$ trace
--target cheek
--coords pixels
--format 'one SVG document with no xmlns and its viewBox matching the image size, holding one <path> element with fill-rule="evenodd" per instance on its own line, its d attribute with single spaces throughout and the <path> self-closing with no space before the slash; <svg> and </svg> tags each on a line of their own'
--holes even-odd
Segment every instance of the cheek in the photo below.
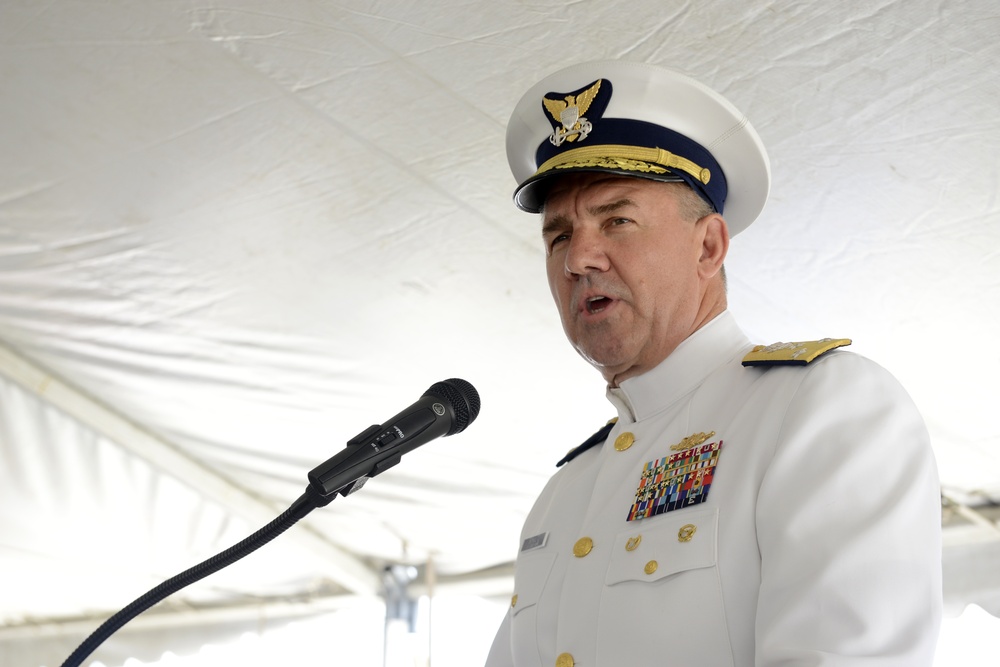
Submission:
<svg viewBox="0 0 1000 667">
<path fill-rule="evenodd" d="M 678 270 L 677 266 L 661 259 L 660 263 L 650 265 L 650 269 L 635 277 L 637 298 L 643 302 L 645 308 L 657 311 L 664 310 L 670 311 L 691 287 L 685 282 L 686 276 L 685 272 Z"/>
<path fill-rule="evenodd" d="M 555 263 L 549 260 L 546 266 L 546 273 L 550 292 L 556 304 L 561 305 L 563 299 L 561 296 L 561 290 L 565 290 L 564 285 L 565 281 L 560 280 L 561 273 Z"/>
</svg>

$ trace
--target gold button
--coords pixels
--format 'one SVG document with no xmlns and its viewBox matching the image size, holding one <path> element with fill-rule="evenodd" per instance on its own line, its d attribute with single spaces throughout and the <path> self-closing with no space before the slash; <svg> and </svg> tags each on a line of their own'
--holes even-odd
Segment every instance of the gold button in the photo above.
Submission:
<svg viewBox="0 0 1000 667">
<path fill-rule="evenodd" d="M 641 535 L 637 535 L 628 539 L 625 546 L 626 550 L 630 552 L 635 550 L 640 544 L 642 539 Z"/>
<path fill-rule="evenodd" d="M 574 545 L 573 552 L 576 557 L 583 557 L 589 554 L 593 547 L 593 540 L 588 537 L 582 537 Z"/>
<path fill-rule="evenodd" d="M 571 654 L 567 653 L 561 653 L 557 658 L 555 663 L 556 667 L 574 667 L 575 662 Z"/>
<path fill-rule="evenodd" d="M 616 451 L 624 451 L 630 448 L 635 441 L 635 437 L 633 433 L 629 432 L 623 432 L 615 439 L 614 447 Z"/>
<path fill-rule="evenodd" d="M 511 602 L 511 606 L 512 608 L 516 606 L 518 598 L 516 594 L 512 596 Z"/>
<path fill-rule="evenodd" d="M 686 524 L 679 529 L 678 536 L 678 541 L 683 542 L 690 542 L 697 529 L 697 527 L 693 524 Z"/>
<path fill-rule="evenodd" d="M 658 564 L 656 560 L 651 560 L 645 564 L 644 570 L 647 575 L 651 575 L 656 572 L 658 568 Z"/>
</svg>

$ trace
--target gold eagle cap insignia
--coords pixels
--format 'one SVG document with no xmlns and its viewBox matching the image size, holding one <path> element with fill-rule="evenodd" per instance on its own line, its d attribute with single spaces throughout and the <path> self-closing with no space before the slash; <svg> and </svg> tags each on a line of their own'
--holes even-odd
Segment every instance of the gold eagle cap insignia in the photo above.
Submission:
<svg viewBox="0 0 1000 667">
<path fill-rule="evenodd" d="M 555 130 L 550 140 L 557 146 L 566 141 L 583 140 L 592 128 L 591 124 L 584 116 L 598 94 L 603 80 L 599 79 L 587 89 L 576 95 L 567 95 L 562 99 L 554 99 L 543 97 L 543 105 L 550 114 L 562 127 Z"/>
</svg>

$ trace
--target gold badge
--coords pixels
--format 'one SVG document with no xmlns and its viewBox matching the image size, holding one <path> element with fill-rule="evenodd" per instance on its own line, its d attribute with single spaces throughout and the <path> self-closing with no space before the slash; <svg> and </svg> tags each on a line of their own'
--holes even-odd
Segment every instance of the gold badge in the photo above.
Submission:
<svg viewBox="0 0 1000 667">
<path fill-rule="evenodd" d="M 563 142 L 583 141 L 594 127 L 584 115 L 587 111 L 600 90 L 602 80 L 598 80 L 583 92 L 576 95 L 567 95 L 562 99 L 555 99 L 543 98 L 543 104 L 555 120 L 563 126 L 555 129 L 549 138 L 551 143 L 556 146 L 560 146 Z"/>
<path fill-rule="evenodd" d="M 678 536 L 678 541 L 683 542 L 689 542 L 693 537 L 697 529 L 697 527 L 693 524 L 686 524 L 679 529 Z"/>
<path fill-rule="evenodd" d="M 670 451 L 683 451 L 700 445 L 716 434 L 712 431 L 707 433 L 702 432 L 694 434 L 685 438 L 680 442 L 670 447 Z"/>
</svg>

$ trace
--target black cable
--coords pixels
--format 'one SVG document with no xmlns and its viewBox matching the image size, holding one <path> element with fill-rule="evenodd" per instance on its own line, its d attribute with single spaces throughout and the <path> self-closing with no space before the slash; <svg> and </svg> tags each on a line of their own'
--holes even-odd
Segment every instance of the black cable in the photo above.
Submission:
<svg viewBox="0 0 1000 667">
<path fill-rule="evenodd" d="M 132 602 L 105 622 L 77 647 L 75 651 L 62 663 L 62 667 L 79 667 L 85 658 L 115 632 L 136 616 L 181 589 L 241 559 L 271 541 L 315 509 L 329 504 L 337 495 L 325 497 L 308 485 L 306 491 L 286 510 L 271 522 L 241 542 L 158 585 Z"/>
</svg>

